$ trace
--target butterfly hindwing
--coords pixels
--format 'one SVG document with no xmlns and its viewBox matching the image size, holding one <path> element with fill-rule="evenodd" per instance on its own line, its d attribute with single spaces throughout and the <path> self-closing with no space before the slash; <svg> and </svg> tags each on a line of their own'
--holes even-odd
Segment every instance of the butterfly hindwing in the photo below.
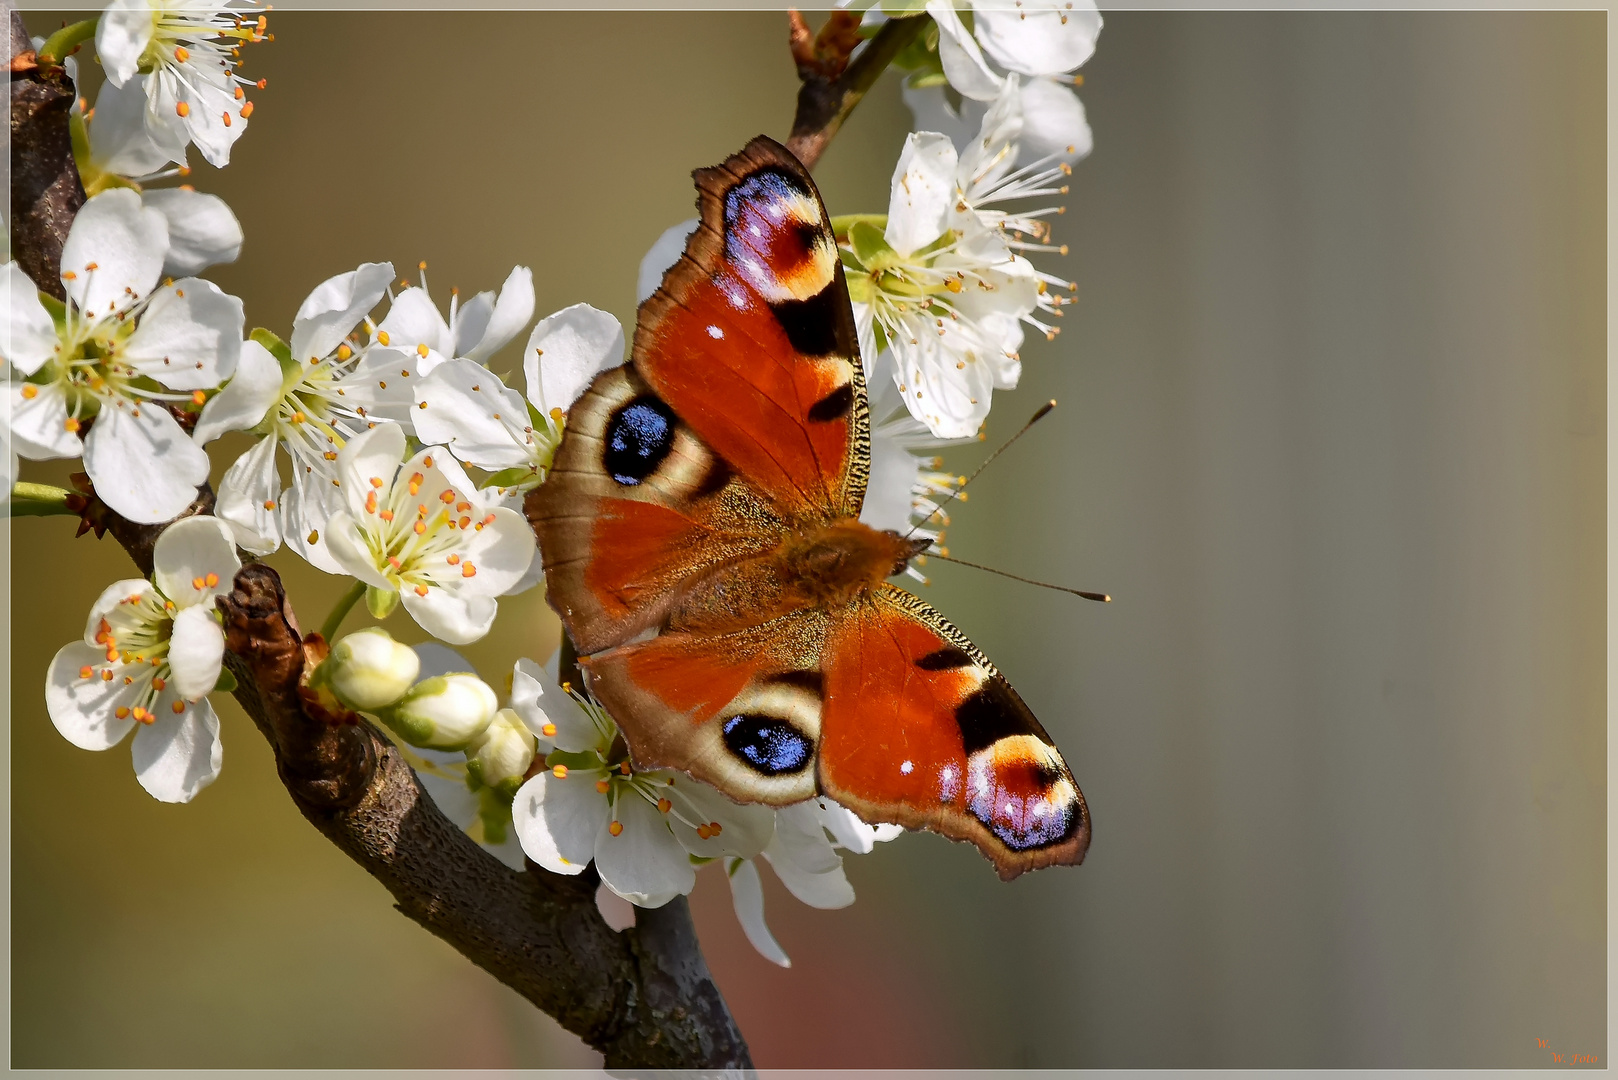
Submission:
<svg viewBox="0 0 1618 1080">
<path fill-rule="evenodd" d="M 887 584 L 862 601 L 830 632 L 824 660 L 824 694 L 817 768 L 820 789 L 870 822 L 889 821 L 975 843 L 994 863 L 1002 878 L 1009 879 L 1029 869 L 1082 862 L 1091 834 L 1086 804 L 1063 758 L 1030 710 L 984 655 L 937 612 L 907 592 Z"/>
<path fill-rule="evenodd" d="M 819 194 L 802 165 L 780 145 L 762 136 L 721 165 L 696 171 L 701 221 L 683 255 L 641 310 L 633 347 L 633 364 L 656 392 L 723 459 L 757 485 L 787 518 L 857 516 L 869 469 L 868 418 L 854 321 L 833 232 Z"/>
</svg>

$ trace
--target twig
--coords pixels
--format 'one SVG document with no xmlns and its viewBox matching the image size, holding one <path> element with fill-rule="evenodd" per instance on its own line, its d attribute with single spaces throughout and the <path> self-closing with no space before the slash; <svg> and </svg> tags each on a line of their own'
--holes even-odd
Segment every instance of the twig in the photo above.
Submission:
<svg viewBox="0 0 1618 1080">
<path fill-rule="evenodd" d="M 321 635 L 303 636 L 276 572 L 251 562 L 237 573 L 232 591 L 218 600 L 227 635 L 226 665 L 238 682 L 233 694 L 274 748 L 280 777 L 297 807 L 318 830 L 393 893 L 399 909 L 600 1050 L 613 1068 L 749 1069 L 749 1052 L 702 958 L 685 898 L 639 913 L 634 929 L 615 933 L 593 903 L 597 875 L 559 876 L 530 865 L 526 872 L 511 870 L 472 841 L 427 798 L 414 773 L 386 738 L 354 714 L 334 715 L 304 692 L 307 675 L 326 653 Z M 66 134 L 72 84 L 25 65 L 12 75 L 13 253 L 32 280 L 60 293 L 59 256 L 74 214 L 85 199 Z M 81 516 L 80 532 L 112 533 L 144 574 L 152 572 L 154 543 L 167 524 L 143 525 L 127 521 L 101 502 L 82 473 L 63 502 Z M 12 12 L 9 58 L 20 57 L 31 45 L 22 21 Z M 183 516 L 212 513 L 213 493 L 205 486 Z"/>
<path fill-rule="evenodd" d="M 791 10 L 789 41 L 801 82 L 793 128 L 785 145 L 811 170 L 831 139 L 891 61 L 923 31 L 930 21 L 923 15 L 889 19 L 878 33 L 855 55 L 857 16 L 845 11 L 834 11 L 813 41 L 801 14 Z"/>
</svg>

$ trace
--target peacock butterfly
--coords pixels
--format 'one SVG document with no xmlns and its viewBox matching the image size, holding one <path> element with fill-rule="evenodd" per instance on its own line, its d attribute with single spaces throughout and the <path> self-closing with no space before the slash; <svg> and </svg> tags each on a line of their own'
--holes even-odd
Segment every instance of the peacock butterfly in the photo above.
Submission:
<svg viewBox="0 0 1618 1080">
<path fill-rule="evenodd" d="M 636 766 L 681 769 L 739 801 L 786 805 L 824 793 L 870 822 L 892 822 L 976 843 L 1006 880 L 1030 869 L 1083 861 L 1091 826 L 1084 798 L 1049 736 L 999 671 L 963 634 L 923 601 L 886 581 L 927 545 L 858 521 L 870 465 L 869 417 L 853 314 L 831 224 L 808 172 L 788 150 L 762 135 L 722 164 L 695 172 L 701 221 L 680 259 L 640 309 L 630 362 L 600 374 L 573 406 L 549 476 L 525 504 L 542 552 L 549 598 L 576 646 L 590 691 L 619 722 Z"/>
</svg>

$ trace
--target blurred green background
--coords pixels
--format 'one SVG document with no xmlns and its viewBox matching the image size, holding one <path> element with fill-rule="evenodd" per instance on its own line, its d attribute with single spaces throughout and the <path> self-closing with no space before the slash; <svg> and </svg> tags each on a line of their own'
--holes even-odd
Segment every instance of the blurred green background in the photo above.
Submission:
<svg viewBox="0 0 1618 1080">
<path fill-rule="evenodd" d="M 954 553 L 1017 573 L 1114 593 L 1106 608 L 935 563 L 930 597 L 1001 665 L 1065 750 L 1097 823 L 1087 863 L 1002 884 L 971 849 L 912 835 L 848 863 L 860 900 L 844 912 L 808 911 L 767 880 L 769 920 L 796 966 L 771 968 L 743 940 L 715 871 L 692 898 L 709 960 L 762 1066 L 1550 1066 L 1549 1051 L 1605 1055 L 1604 435 L 1605 25 L 1602 14 L 1115 13 L 1083 73 L 1097 151 L 1076 169 L 1058 269 L 1081 284 L 1060 339 L 1027 346 L 1023 387 L 997 398 L 991 439 L 1053 396 L 1064 406 L 978 484 L 950 534 Z M 16 522 L 11 540 L 11 1047 L 14 1067 L 564 1066 L 599 1060 L 577 1041 L 390 907 L 387 893 L 307 827 L 282 792 L 264 739 L 225 701 L 223 776 L 188 807 L 155 804 L 134 782 L 126 747 L 92 755 L 66 745 L 43 714 L 42 672 L 106 583 L 131 573 L 123 553 L 55 519 Z M 796 88 L 781 14 L 450 14 L 276 13 L 276 43 L 246 50 L 246 73 L 270 79 L 228 170 L 197 166 L 191 182 L 231 203 L 248 237 L 240 262 L 209 275 L 245 300 L 249 322 L 284 333 L 308 289 L 364 260 L 427 261 L 435 296 L 496 287 L 516 262 L 534 267 L 539 314 L 583 299 L 632 322 L 636 263 L 660 230 L 691 215 L 690 169 L 718 161 L 758 132 L 786 135 Z M 889 76 L 836 139 L 816 174 L 831 212 L 880 211 L 909 117 Z M 555 647 L 556 626 L 537 591 L 504 604 L 493 635 L 465 651 L 490 681 Z M 276 556 L 306 626 L 324 617 L 336 580 Z M 62 483 L 67 467 L 29 466 L 26 477 Z M 62 18 L 29 12 L 36 34 Z"/>
</svg>

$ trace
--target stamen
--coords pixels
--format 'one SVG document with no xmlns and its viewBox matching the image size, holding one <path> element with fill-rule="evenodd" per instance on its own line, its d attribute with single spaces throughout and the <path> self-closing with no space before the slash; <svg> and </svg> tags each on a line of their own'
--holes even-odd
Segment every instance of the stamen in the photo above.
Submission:
<svg viewBox="0 0 1618 1080">
<path fill-rule="evenodd" d="M 557 765 L 552 770 L 554 776 L 558 779 L 565 779 L 568 774 L 568 768 L 564 765 Z"/>
<path fill-rule="evenodd" d="M 609 832 L 614 838 L 622 834 L 623 826 L 619 820 L 614 820 L 609 823 Z"/>
</svg>

